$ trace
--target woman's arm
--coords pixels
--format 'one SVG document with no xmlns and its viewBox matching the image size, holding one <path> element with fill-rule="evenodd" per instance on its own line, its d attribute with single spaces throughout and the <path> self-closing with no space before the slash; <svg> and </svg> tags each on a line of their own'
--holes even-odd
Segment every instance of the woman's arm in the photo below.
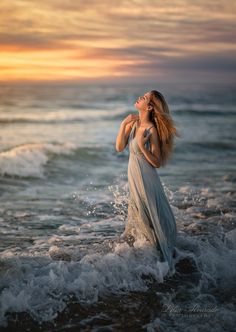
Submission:
<svg viewBox="0 0 236 332">
<path fill-rule="evenodd" d="M 154 127 L 153 126 L 150 130 L 151 134 L 150 136 L 151 152 L 147 149 L 146 148 L 144 144 L 139 145 L 140 149 L 146 158 L 149 163 L 154 167 L 156 168 L 160 168 L 161 164 L 160 163 L 160 149 L 158 137 L 156 128 Z"/>
<path fill-rule="evenodd" d="M 134 114 L 130 114 L 122 121 L 116 140 L 116 149 L 118 152 L 122 152 L 125 148 L 127 144 L 128 140 L 132 127 L 134 123 L 139 117 L 138 115 Z"/>
</svg>

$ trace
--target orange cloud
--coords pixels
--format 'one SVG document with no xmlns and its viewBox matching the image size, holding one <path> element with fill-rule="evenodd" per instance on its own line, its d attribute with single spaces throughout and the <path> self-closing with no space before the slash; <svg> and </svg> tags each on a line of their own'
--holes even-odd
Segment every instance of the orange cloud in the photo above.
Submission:
<svg viewBox="0 0 236 332">
<path fill-rule="evenodd" d="M 213 3 L 204 1 L 177 0 L 161 2 L 157 0 L 131 1 L 122 0 L 118 2 L 114 0 L 95 1 L 76 1 L 48 0 L 40 4 L 36 1 L 16 0 L 9 2 L 5 0 L 1 3 L 0 60 L 1 80 L 7 81 L 22 80 L 61 80 L 66 79 L 79 80 L 88 78 L 137 77 L 173 76 L 177 73 L 195 72 L 196 67 L 206 71 L 209 57 L 217 57 L 215 70 L 220 66 L 220 76 L 224 71 L 226 75 L 235 68 L 233 60 L 229 62 L 231 67 L 224 65 L 224 53 L 227 60 L 228 52 L 235 56 L 234 32 L 235 28 L 235 4 L 217 0 Z M 184 64 L 186 59 L 194 59 L 195 63 L 189 62 L 186 68 L 179 63 Z"/>
</svg>

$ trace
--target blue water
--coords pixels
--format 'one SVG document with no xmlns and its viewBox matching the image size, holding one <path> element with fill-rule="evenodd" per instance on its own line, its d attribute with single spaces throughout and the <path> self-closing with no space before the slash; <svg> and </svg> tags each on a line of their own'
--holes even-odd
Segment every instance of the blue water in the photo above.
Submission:
<svg viewBox="0 0 236 332">
<path fill-rule="evenodd" d="M 176 138 L 174 152 L 167 166 L 157 169 L 178 222 L 180 250 L 185 254 L 195 237 L 200 250 L 210 253 L 208 258 L 196 254 L 193 247 L 191 251 L 204 277 L 200 281 L 204 288 L 208 282 L 207 275 L 215 281 L 224 279 L 213 266 L 211 271 L 203 263 L 204 259 L 218 268 L 229 269 L 218 259 L 222 252 L 218 248 L 218 235 L 222 234 L 231 240 L 235 224 L 235 183 L 236 99 L 235 86 L 207 85 L 178 86 L 174 85 L 144 86 L 140 84 L 111 86 L 101 85 L 79 85 L 70 86 L 34 85 L 30 86 L 0 85 L 0 207 L 1 291 L 1 323 L 7 325 L 5 314 L 9 312 L 25 311 L 39 321 L 49 321 L 66 306 L 68 292 L 76 294 L 78 302 L 91 300 L 90 280 L 99 294 L 106 293 L 105 288 L 95 282 L 87 265 L 87 276 L 85 280 L 78 267 L 99 254 L 101 262 L 105 262 L 111 249 L 109 239 L 113 239 L 123 231 L 127 210 L 127 167 L 129 154 L 128 147 L 121 154 L 115 151 L 115 142 L 121 121 L 129 114 L 138 112 L 133 105 L 138 96 L 152 89 L 158 89 L 165 95 L 173 118 L 182 137 Z M 62 274 L 59 290 L 63 295 L 61 299 L 52 301 L 52 312 L 48 313 L 44 304 L 52 298 L 48 294 L 48 281 L 58 280 L 57 272 Z M 127 291 L 146 289 L 140 280 L 137 284 L 135 275 L 126 277 Z M 106 275 L 105 267 L 96 266 L 95 270 L 105 274 L 114 289 L 120 290 L 120 281 Z M 214 234 L 217 245 L 202 248 L 201 235 L 208 237 Z M 223 242 L 228 255 L 226 259 L 229 264 L 236 253 Z M 225 270 L 231 283 L 235 277 L 235 271 Z M 231 319 L 235 318 L 231 307 L 228 313 Z M 140 262 L 140 270 L 148 268 Z M 80 282 L 84 284 L 83 297 Z"/>
</svg>

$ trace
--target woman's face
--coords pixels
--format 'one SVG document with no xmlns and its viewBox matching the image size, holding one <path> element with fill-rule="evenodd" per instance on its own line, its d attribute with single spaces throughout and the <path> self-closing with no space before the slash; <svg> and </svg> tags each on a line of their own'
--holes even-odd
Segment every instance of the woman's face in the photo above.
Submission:
<svg viewBox="0 0 236 332">
<path fill-rule="evenodd" d="M 134 105 L 139 111 L 147 111 L 149 101 L 150 101 L 151 94 L 152 93 L 148 92 L 146 93 L 142 96 L 140 96 L 137 100 Z"/>
</svg>

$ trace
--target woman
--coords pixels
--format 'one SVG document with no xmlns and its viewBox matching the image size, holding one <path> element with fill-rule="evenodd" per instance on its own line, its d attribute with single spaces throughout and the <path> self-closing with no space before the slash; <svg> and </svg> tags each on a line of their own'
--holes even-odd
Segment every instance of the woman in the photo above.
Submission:
<svg viewBox="0 0 236 332">
<path fill-rule="evenodd" d="M 136 101 L 134 105 L 139 112 L 139 115 L 130 114 L 122 121 L 116 141 L 116 150 L 119 152 L 123 151 L 128 143 L 130 153 L 128 167 L 129 200 L 128 209 L 128 218 L 124 233 L 120 236 L 128 242 L 140 241 L 157 249 L 160 259 L 168 262 L 170 270 L 173 271 L 173 258 L 176 253 L 175 247 L 177 231 L 175 218 L 165 193 L 156 168 L 164 167 L 171 155 L 174 141 L 174 135 L 179 136 L 169 112 L 169 109 L 164 97 L 160 92 L 153 90 L 146 93 Z"/>
</svg>

